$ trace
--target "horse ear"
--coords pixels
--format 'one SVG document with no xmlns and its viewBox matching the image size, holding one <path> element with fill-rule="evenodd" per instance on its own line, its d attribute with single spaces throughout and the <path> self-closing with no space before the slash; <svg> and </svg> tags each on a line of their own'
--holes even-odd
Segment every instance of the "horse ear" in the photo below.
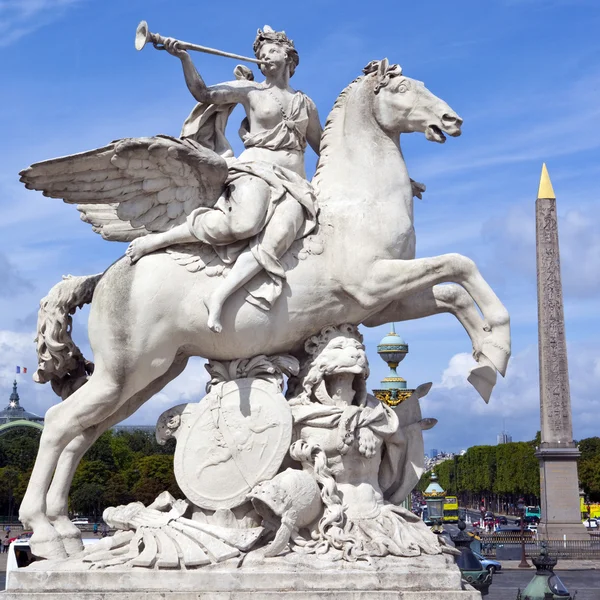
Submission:
<svg viewBox="0 0 600 600">
<path fill-rule="evenodd" d="M 377 82 L 373 93 L 378 94 L 381 88 L 386 86 L 389 81 L 389 75 L 388 71 L 389 67 L 389 62 L 387 58 L 383 58 L 379 63 L 377 71 Z"/>
<path fill-rule="evenodd" d="M 378 69 L 378 77 L 380 80 L 384 78 L 389 67 L 389 62 L 387 58 L 385 58 L 380 61 Z"/>
</svg>

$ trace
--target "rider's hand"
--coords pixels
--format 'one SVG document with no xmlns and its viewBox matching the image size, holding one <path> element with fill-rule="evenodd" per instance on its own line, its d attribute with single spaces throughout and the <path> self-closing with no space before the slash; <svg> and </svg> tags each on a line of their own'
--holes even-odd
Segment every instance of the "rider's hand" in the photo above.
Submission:
<svg viewBox="0 0 600 600">
<path fill-rule="evenodd" d="M 187 51 L 181 47 L 181 42 L 173 38 L 165 38 L 163 44 L 164 47 L 167 52 L 172 55 L 181 58 L 187 55 Z"/>
</svg>

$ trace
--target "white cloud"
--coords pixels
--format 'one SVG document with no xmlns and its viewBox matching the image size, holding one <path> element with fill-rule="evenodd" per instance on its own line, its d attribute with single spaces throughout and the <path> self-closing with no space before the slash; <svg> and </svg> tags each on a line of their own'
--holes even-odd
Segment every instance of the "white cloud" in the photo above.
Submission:
<svg viewBox="0 0 600 600">
<path fill-rule="evenodd" d="M 0 47 L 7 46 L 40 28 L 60 18 L 66 9 L 80 2 L 82 0 L 0 0 Z"/>
<path fill-rule="evenodd" d="M 477 364 L 470 353 L 460 353 L 455 355 L 451 358 L 447 368 L 443 371 L 440 384 L 435 387 L 449 389 L 464 388 L 468 387 L 467 377 L 470 371 Z"/>
<path fill-rule="evenodd" d="M 538 356 L 537 346 L 533 345 L 526 348 L 511 359 L 505 380 L 500 377 L 489 404 L 485 405 L 477 393 L 465 380 L 470 367 L 468 354 L 457 354 L 451 358 L 439 381 L 421 403 L 424 415 L 438 418 L 439 422 L 436 427 L 425 433 L 426 447 L 434 447 L 451 451 L 479 444 L 495 444 L 497 434 L 506 429 L 513 437 L 514 442 L 532 440 L 540 427 L 540 414 Z M 600 399 L 596 396 L 600 382 L 600 343 L 571 343 L 568 348 L 573 434 L 575 440 L 598 435 L 597 419 L 600 412 Z"/>
</svg>

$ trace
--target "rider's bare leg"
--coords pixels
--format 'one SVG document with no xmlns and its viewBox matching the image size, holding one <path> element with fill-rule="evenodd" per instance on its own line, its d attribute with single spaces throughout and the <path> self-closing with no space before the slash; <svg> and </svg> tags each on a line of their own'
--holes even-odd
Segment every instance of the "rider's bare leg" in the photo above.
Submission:
<svg viewBox="0 0 600 600">
<path fill-rule="evenodd" d="M 228 192 L 220 197 L 212 209 L 202 208 L 192 212 L 184 223 L 165 232 L 150 234 L 132 241 L 126 252 L 132 263 L 137 262 L 142 256 L 171 245 L 195 242 L 199 241 L 212 245 L 225 245 L 254 236 L 262 230 L 267 213 L 271 191 L 268 185 L 258 177 L 246 176 L 231 184 Z"/>
<path fill-rule="evenodd" d="M 262 267 L 255 258 L 251 251 L 247 249 L 238 257 L 233 267 L 224 280 L 210 295 L 204 302 L 209 313 L 207 324 L 212 331 L 219 333 L 222 331 L 221 316 L 223 305 L 227 298 L 261 271 Z"/>
<path fill-rule="evenodd" d="M 198 241 L 196 237 L 191 233 L 187 222 L 167 231 L 159 233 L 153 233 L 136 239 L 131 242 L 126 251 L 126 255 L 130 258 L 132 264 L 136 262 L 145 255 L 160 249 L 176 244 L 189 243 Z"/>
<path fill-rule="evenodd" d="M 296 238 L 298 232 L 303 223 L 304 216 L 302 207 L 295 199 L 289 198 L 279 203 L 274 213 L 265 228 L 261 237 L 261 245 L 265 251 L 279 258 L 287 251 Z M 229 296 L 260 272 L 263 268 L 258 262 L 249 248 L 238 257 L 233 267 L 224 280 L 204 303 L 209 311 L 208 324 L 210 329 L 218 333 L 222 332 L 221 315 L 223 305 Z"/>
</svg>

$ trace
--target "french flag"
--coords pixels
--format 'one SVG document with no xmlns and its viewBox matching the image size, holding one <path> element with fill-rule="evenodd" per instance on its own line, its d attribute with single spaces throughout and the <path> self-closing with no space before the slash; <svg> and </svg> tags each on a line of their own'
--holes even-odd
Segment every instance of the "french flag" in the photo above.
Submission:
<svg viewBox="0 0 600 600">
<path fill-rule="evenodd" d="M 16 373 L 18 374 L 22 373 L 26 374 L 27 373 L 27 369 L 26 367 L 16 366 Z"/>
</svg>

